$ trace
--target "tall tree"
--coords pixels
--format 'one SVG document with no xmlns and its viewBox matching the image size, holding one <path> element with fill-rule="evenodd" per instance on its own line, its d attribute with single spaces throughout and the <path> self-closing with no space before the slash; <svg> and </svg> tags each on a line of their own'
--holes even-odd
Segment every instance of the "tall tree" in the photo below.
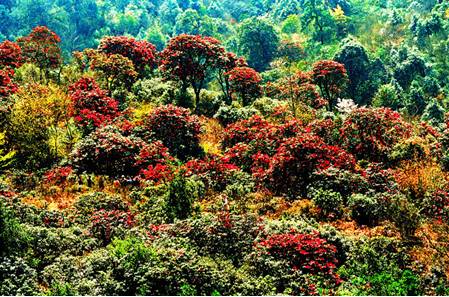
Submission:
<svg viewBox="0 0 449 297">
<path fill-rule="evenodd" d="M 273 25 L 267 20 L 263 18 L 252 18 L 244 21 L 238 29 L 238 45 L 240 53 L 246 57 L 249 65 L 253 68 L 260 72 L 266 70 L 268 67 L 270 62 L 275 58 L 280 41 L 277 33 Z"/>
<path fill-rule="evenodd" d="M 221 56 L 225 55 L 225 50 L 218 40 L 208 37 L 197 36 L 182 34 L 170 40 L 168 46 L 160 53 L 160 67 L 164 76 L 170 79 L 180 80 L 182 94 L 185 95 L 189 86 L 194 89 L 196 103 L 199 103 L 201 90 L 205 87 L 206 80 L 217 67 Z M 186 105 L 185 102 L 181 105 Z"/>
</svg>

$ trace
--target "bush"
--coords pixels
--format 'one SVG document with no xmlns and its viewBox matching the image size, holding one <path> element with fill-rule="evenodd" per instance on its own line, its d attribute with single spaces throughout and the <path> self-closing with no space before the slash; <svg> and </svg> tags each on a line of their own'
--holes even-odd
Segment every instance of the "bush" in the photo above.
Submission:
<svg viewBox="0 0 449 297">
<path fill-rule="evenodd" d="M 95 80 L 91 78 L 81 78 L 79 81 L 69 87 L 69 92 L 72 102 L 70 109 L 71 116 L 74 117 L 76 123 L 83 128 L 86 134 L 91 131 L 109 122 L 120 115 L 118 108 L 118 102 L 115 100 L 107 96 L 105 91 L 101 90 Z"/>
<path fill-rule="evenodd" d="M 338 147 L 326 145 L 320 137 L 305 133 L 296 137 L 287 139 L 279 147 L 276 153 L 269 161 L 268 169 L 257 174 L 255 174 L 264 180 L 267 186 L 276 193 L 281 193 L 289 196 L 304 195 L 309 184 L 312 178 L 312 173 L 316 170 L 324 170 L 333 167 L 354 171 L 355 165 L 355 160 L 353 156 Z"/>
<path fill-rule="evenodd" d="M 340 193 L 329 190 L 317 189 L 318 190 L 313 190 L 311 194 L 308 194 L 312 197 L 312 201 L 320 210 L 320 211 L 325 218 L 336 218 L 341 215 L 342 211 L 343 203 L 343 199 Z"/>
<path fill-rule="evenodd" d="M 23 258 L 13 257 L 0 257 L 0 295 L 6 296 L 21 295 L 31 296 L 40 294 L 38 279 L 38 272 L 26 262 Z"/>
<path fill-rule="evenodd" d="M 379 162 L 386 161 L 389 153 L 398 142 L 409 137 L 411 133 L 410 126 L 401 118 L 400 114 L 387 108 L 379 108 L 375 109 L 365 108 L 358 108 L 349 114 L 342 126 L 341 131 L 341 140 L 343 147 L 359 158 L 375 162 Z"/>
<path fill-rule="evenodd" d="M 258 110 L 251 107 L 242 107 L 236 102 L 234 102 L 230 105 L 224 105 L 220 106 L 218 110 L 214 116 L 224 127 L 226 127 L 241 120 L 246 120 L 254 116 L 259 114 Z"/>
<path fill-rule="evenodd" d="M 325 170 L 316 171 L 313 173 L 312 180 L 310 187 L 313 188 L 327 190 L 341 194 L 345 202 L 349 196 L 355 193 L 362 193 L 368 190 L 369 186 L 367 179 L 360 173 L 354 172 L 347 170 L 340 169 L 333 167 L 331 167 Z"/>
<path fill-rule="evenodd" d="M 171 182 L 168 188 L 167 198 L 165 203 L 166 207 L 166 210 L 169 220 L 173 222 L 176 219 L 185 219 L 191 216 L 194 210 L 194 203 L 204 196 L 204 183 L 196 181 L 192 178 L 188 178 L 178 175 Z"/>
<path fill-rule="evenodd" d="M 426 193 L 425 198 L 423 202 L 424 210 L 424 214 L 430 217 L 437 219 L 441 221 L 447 221 L 449 218 L 449 193 L 444 190 L 436 190 L 438 191 L 431 192 Z"/>
<path fill-rule="evenodd" d="M 17 219 L 14 216 L 13 212 L 11 211 L 3 200 L 3 198 L 0 198 L 0 257 L 17 253 L 22 253 L 27 246 L 29 240 L 29 236 Z"/>
<path fill-rule="evenodd" d="M 109 211 L 102 209 L 92 214 L 90 219 L 91 223 L 89 230 L 91 235 L 101 240 L 103 245 L 107 245 L 111 240 L 113 238 L 122 234 L 124 229 L 128 229 L 134 226 L 134 216 L 130 212 L 126 212 L 118 210 L 113 210 Z"/>
<path fill-rule="evenodd" d="M 351 218 L 355 220 L 358 224 L 363 225 L 367 225 L 371 226 L 376 225 L 383 216 L 381 208 L 378 201 L 374 197 L 361 194 L 354 194 L 349 197 L 348 201 L 348 205 L 350 212 Z"/>
<path fill-rule="evenodd" d="M 201 125 L 198 117 L 191 115 L 189 110 L 171 105 L 167 105 L 156 108 L 146 119 L 146 123 L 145 124 L 152 133 L 155 139 L 162 141 L 172 154 L 183 160 L 185 160 L 191 157 L 196 157 L 202 155 L 202 150 L 199 144 L 200 142 Z"/>
<path fill-rule="evenodd" d="M 154 77 L 156 78 L 138 80 L 133 86 L 132 89 L 133 94 L 136 96 L 137 101 L 142 102 L 157 104 L 167 104 L 171 103 L 177 95 L 177 89 L 174 82 L 169 81 L 165 81 L 161 78 Z"/>
<path fill-rule="evenodd" d="M 339 293 L 354 295 L 354 294 L 369 295 L 420 295 L 419 280 L 408 268 L 411 265 L 409 257 L 404 248 L 399 241 L 383 237 L 374 237 L 370 239 L 364 238 L 361 240 L 353 242 L 347 261 L 338 271 L 343 278 L 348 278 L 347 282 L 343 284 L 340 290 L 348 290 Z"/>
<path fill-rule="evenodd" d="M 116 127 L 110 126 L 106 126 L 91 133 L 76 145 L 71 155 L 72 163 L 75 170 L 79 173 L 85 172 L 116 177 L 124 176 L 133 177 L 139 173 L 139 169 L 136 165 L 137 159 L 141 150 L 145 147 L 145 143 L 139 138 L 131 136 L 124 136 Z"/>
<path fill-rule="evenodd" d="M 260 83 L 262 79 L 259 73 L 253 69 L 249 67 L 236 67 L 231 70 L 225 74 L 228 78 L 231 94 L 236 93 L 240 99 L 242 105 L 247 106 L 253 102 L 256 98 L 260 97 L 262 93 L 262 89 Z"/>
<path fill-rule="evenodd" d="M 79 213 L 81 218 L 83 217 L 87 217 L 100 210 L 111 211 L 120 211 L 125 212 L 129 209 L 129 205 L 119 196 L 112 196 L 108 194 L 101 192 L 94 192 L 81 195 L 75 203 L 74 207 L 77 213 Z"/>
</svg>

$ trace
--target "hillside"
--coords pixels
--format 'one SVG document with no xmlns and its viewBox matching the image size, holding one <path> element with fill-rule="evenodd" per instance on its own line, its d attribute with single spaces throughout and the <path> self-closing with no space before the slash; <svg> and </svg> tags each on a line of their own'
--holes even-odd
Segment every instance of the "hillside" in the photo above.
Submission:
<svg viewBox="0 0 449 297">
<path fill-rule="evenodd" d="M 2 0 L 0 10 L 0 295 L 413 295 L 449 295 L 449 5 L 446 1 L 288 0 L 215 1 L 211 0 Z"/>
</svg>

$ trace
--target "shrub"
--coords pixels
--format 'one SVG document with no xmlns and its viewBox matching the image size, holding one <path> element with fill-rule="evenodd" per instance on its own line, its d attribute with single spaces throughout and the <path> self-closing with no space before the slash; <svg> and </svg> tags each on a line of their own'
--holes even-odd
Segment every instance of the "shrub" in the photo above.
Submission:
<svg viewBox="0 0 449 297">
<path fill-rule="evenodd" d="M 120 115 L 118 108 L 118 101 L 106 96 L 106 92 L 102 91 L 94 79 L 90 78 L 81 78 L 79 81 L 69 87 L 69 92 L 72 102 L 70 110 L 71 116 L 75 118 L 76 123 L 80 126 L 87 132 L 89 132 L 109 122 Z"/>
<path fill-rule="evenodd" d="M 236 102 L 234 102 L 230 105 L 224 105 L 220 106 L 218 110 L 214 116 L 224 127 L 228 126 L 241 120 L 245 120 L 250 118 L 258 114 L 258 110 L 251 107 L 242 107 Z"/>
<path fill-rule="evenodd" d="M 330 167 L 325 170 L 321 170 L 313 172 L 312 181 L 310 185 L 312 189 L 316 188 L 316 189 L 320 188 L 324 190 L 331 190 L 329 191 L 340 193 L 346 202 L 347 197 L 354 193 L 362 193 L 368 190 L 369 186 L 368 181 L 361 173 L 355 172 L 348 170 L 339 169 L 334 167 Z"/>
<path fill-rule="evenodd" d="M 311 74 L 313 83 L 319 86 L 322 95 L 329 103 L 330 111 L 335 107 L 337 98 L 341 93 L 345 87 L 348 80 L 348 76 L 344 65 L 334 61 L 326 60 L 316 62 L 313 66 L 312 74 Z"/>
<path fill-rule="evenodd" d="M 186 176 L 196 176 L 200 178 L 204 183 L 207 188 L 210 188 L 216 191 L 223 191 L 229 182 L 231 181 L 233 172 L 238 170 L 239 168 L 235 165 L 228 162 L 224 158 L 214 157 L 213 156 L 206 159 L 202 160 L 195 159 L 188 162 L 185 165 L 186 172 L 185 173 Z"/>
<path fill-rule="evenodd" d="M 320 137 L 305 133 L 295 137 L 287 139 L 279 146 L 276 153 L 269 161 L 269 165 L 268 169 L 256 174 L 262 178 L 270 189 L 277 193 L 285 194 L 291 197 L 298 194 L 304 195 L 307 187 L 311 181 L 312 177 L 312 173 L 316 170 L 324 170 L 330 167 L 334 167 L 349 170 L 354 170 L 355 166 L 355 160 L 353 156 L 345 151 L 337 147 L 326 145 Z"/>
<path fill-rule="evenodd" d="M 22 65 L 23 61 L 22 55 L 22 51 L 18 44 L 15 43 L 8 40 L 6 40 L 1 43 L 0 44 L 0 69 L 6 68 L 15 69 L 13 68 L 18 68 Z"/>
<path fill-rule="evenodd" d="M 17 257 L 0 257 L 0 273 L 1 277 L 0 288 L 0 294 L 5 296 L 10 295 L 27 295 L 29 296 L 41 294 L 39 288 L 38 277 L 38 273 L 35 268 L 31 267 L 26 261 L 25 259 Z"/>
<path fill-rule="evenodd" d="M 177 95 L 177 89 L 175 83 L 171 81 L 163 81 L 162 78 L 155 77 L 153 78 L 139 80 L 132 86 L 132 91 L 136 98 L 140 102 L 144 102 L 156 104 L 167 104 L 171 103 Z"/>
<path fill-rule="evenodd" d="M 200 142 L 201 125 L 197 116 L 191 115 L 189 110 L 171 105 L 167 105 L 156 108 L 146 119 L 146 125 L 151 132 L 155 139 L 162 141 L 172 154 L 183 160 L 193 157 L 199 156 L 203 153 L 199 144 Z"/>
<path fill-rule="evenodd" d="M 129 212 L 125 212 L 118 210 L 114 210 L 108 211 L 102 209 L 93 213 L 90 219 L 91 223 L 89 230 L 91 235 L 101 240 L 104 245 L 108 244 L 111 240 L 113 238 L 120 235 L 123 231 L 123 229 L 128 229 L 134 226 L 134 216 Z"/>
<path fill-rule="evenodd" d="M 414 236 L 416 230 L 419 226 L 420 220 L 419 209 L 411 202 L 404 196 L 400 194 L 393 195 L 379 194 L 381 201 L 386 206 L 388 218 L 393 221 L 395 225 L 399 230 L 402 236 L 406 239 L 408 239 Z"/>
<path fill-rule="evenodd" d="M 261 80 L 262 80 L 258 72 L 253 69 L 249 67 L 236 67 L 231 70 L 224 75 L 228 76 L 230 88 L 231 93 L 237 93 L 240 99 L 243 106 L 247 106 L 256 98 L 261 97 L 262 91 L 260 84 Z"/>
<path fill-rule="evenodd" d="M 410 126 L 401 118 L 400 114 L 387 108 L 379 108 L 375 109 L 365 108 L 358 108 L 349 114 L 340 130 L 342 146 L 359 158 L 371 161 L 385 161 L 388 155 L 395 145 L 402 140 L 409 137 L 411 133 Z"/>
<path fill-rule="evenodd" d="M 447 221 L 449 218 L 449 193 L 444 190 L 437 190 L 433 192 L 426 193 L 425 198 L 423 202 L 424 210 L 424 214 L 430 217 L 437 219 L 441 221 Z"/>
<path fill-rule="evenodd" d="M 348 205 L 350 212 L 351 218 L 355 220 L 358 224 L 363 225 L 367 225 L 372 226 L 378 223 L 378 222 L 383 216 L 382 209 L 379 205 L 379 201 L 377 201 L 374 197 L 361 194 L 354 194 L 349 197 L 348 201 Z"/>
<path fill-rule="evenodd" d="M 101 192 L 94 192 L 81 195 L 75 203 L 74 206 L 76 212 L 80 214 L 79 219 L 92 215 L 93 213 L 101 210 L 110 211 L 119 211 L 124 212 L 128 211 L 129 207 L 127 203 L 119 196 L 112 196 L 108 194 Z"/>
<path fill-rule="evenodd" d="M 334 271 L 337 265 L 336 252 L 336 247 L 330 244 L 316 233 L 307 234 L 291 232 L 293 233 L 268 235 L 268 237 L 257 242 L 256 248 L 265 254 L 276 259 L 285 260 L 289 264 L 292 271 L 298 271 L 302 274 L 307 274 L 325 276 L 337 282 L 338 278 Z"/>
<path fill-rule="evenodd" d="M 343 203 L 343 199 L 340 193 L 329 190 L 318 189 L 313 191 L 310 195 L 315 206 L 319 208 L 321 213 L 323 214 L 325 218 L 334 218 L 340 216 L 342 211 Z"/>
<path fill-rule="evenodd" d="M 0 198 L 0 258 L 5 256 L 23 252 L 27 245 L 29 239 L 27 233 L 19 222 L 15 217 L 13 212 L 9 208 L 4 201 L 3 198 Z"/>
<path fill-rule="evenodd" d="M 141 75 L 143 75 L 145 70 L 147 67 L 151 70 L 155 69 L 157 65 L 156 62 L 156 49 L 154 45 L 147 41 L 143 40 L 136 40 L 132 37 L 120 36 L 112 36 L 108 37 L 101 38 L 100 44 L 98 48 L 100 52 L 103 52 L 110 55 L 113 54 L 119 54 L 131 60 L 133 63 L 135 70 Z"/>
<path fill-rule="evenodd" d="M 125 176 L 135 177 L 140 171 L 136 163 L 139 154 L 145 146 L 144 142 L 139 138 L 131 136 L 124 136 L 116 127 L 110 126 L 105 126 L 91 133 L 76 145 L 71 155 L 72 163 L 75 170 L 79 173 L 85 172 L 116 177 Z"/>
<path fill-rule="evenodd" d="M 199 182 L 192 178 L 187 178 L 180 175 L 176 175 L 169 185 L 165 203 L 166 208 L 166 212 L 168 216 L 169 220 L 173 222 L 176 219 L 185 219 L 191 216 L 194 210 L 194 203 L 204 196 L 204 184 L 201 182 Z"/>
</svg>

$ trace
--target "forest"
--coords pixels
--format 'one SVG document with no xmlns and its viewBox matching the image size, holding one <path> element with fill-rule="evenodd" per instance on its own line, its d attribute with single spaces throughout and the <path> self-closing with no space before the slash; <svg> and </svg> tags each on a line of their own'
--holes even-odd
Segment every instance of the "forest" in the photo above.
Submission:
<svg viewBox="0 0 449 297">
<path fill-rule="evenodd" d="M 57 296 L 95 295 L 204 295 L 208 296 L 261 295 L 449 295 L 449 1 L 443 0 L 20 0 L 0 0 L 0 295 Z"/>
</svg>

